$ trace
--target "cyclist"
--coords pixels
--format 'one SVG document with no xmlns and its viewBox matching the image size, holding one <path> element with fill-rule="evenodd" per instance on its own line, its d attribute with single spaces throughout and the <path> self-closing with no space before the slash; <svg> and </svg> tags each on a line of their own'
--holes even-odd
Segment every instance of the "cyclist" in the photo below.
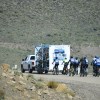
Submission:
<svg viewBox="0 0 100 100">
<path fill-rule="evenodd" d="M 82 77 L 87 76 L 87 71 L 88 65 L 88 61 L 86 57 L 84 57 L 80 59 L 80 76 L 84 76 Z"/>
<path fill-rule="evenodd" d="M 62 74 L 68 74 L 69 72 L 68 68 L 67 67 L 69 63 L 69 60 L 68 62 L 66 57 L 65 60 L 64 58 L 62 65 L 64 62 L 64 66 L 63 69 Z"/>
<path fill-rule="evenodd" d="M 96 75 L 94 76 L 99 76 L 100 74 L 100 57 L 97 57 L 95 61 L 96 71 Z"/>
<path fill-rule="evenodd" d="M 58 73 L 58 69 L 59 61 L 58 57 L 55 57 L 55 58 L 52 64 L 55 63 L 55 65 L 53 69 L 54 72 L 55 70 L 54 75 L 56 72 L 56 76 Z"/>
<path fill-rule="evenodd" d="M 74 72 L 77 76 L 78 74 L 78 68 L 80 61 L 79 63 L 78 57 L 75 57 L 75 62 L 74 66 L 75 64 L 74 68 Z"/>
<path fill-rule="evenodd" d="M 72 55 L 69 61 L 70 63 L 70 64 L 69 76 L 72 76 L 70 75 L 74 76 L 75 75 L 74 71 L 75 63 L 75 59 Z"/>
</svg>

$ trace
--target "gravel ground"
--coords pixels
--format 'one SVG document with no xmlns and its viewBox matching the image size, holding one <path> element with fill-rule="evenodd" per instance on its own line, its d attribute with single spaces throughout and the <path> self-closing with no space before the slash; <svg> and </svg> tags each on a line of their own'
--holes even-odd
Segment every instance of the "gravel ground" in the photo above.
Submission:
<svg viewBox="0 0 100 100">
<path fill-rule="evenodd" d="M 88 77 L 81 77 L 77 76 L 71 77 L 64 75 L 52 75 L 51 73 L 47 75 L 43 74 L 33 74 L 35 78 L 42 78 L 49 81 L 51 80 L 65 83 L 71 87 L 76 93 L 77 95 L 81 97 L 81 100 L 100 100 L 100 77 L 94 77 L 91 75 L 86 76 Z"/>
</svg>

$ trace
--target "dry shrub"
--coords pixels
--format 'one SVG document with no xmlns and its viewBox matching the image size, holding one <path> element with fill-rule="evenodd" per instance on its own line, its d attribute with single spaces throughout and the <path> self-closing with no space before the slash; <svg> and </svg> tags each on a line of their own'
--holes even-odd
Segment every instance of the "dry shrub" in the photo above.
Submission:
<svg viewBox="0 0 100 100">
<path fill-rule="evenodd" d="M 5 94 L 3 90 L 0 90 L 0 100 L 4 100 L 4 98 Z"/>
<path fill-rule="evenodd" d="M 71 96 L 74 97 L 75 95 L 74 91 L 73 91 L 65 84 L 58 84 L 58 88 L 57 86 L 56 91 L 61 92 L 62 92 Z"/>
<path fill-rule="evenodd" d="M 47 83 L 48 88 L 56 89 L 58 85 L 58 83 L 53 81 L 51 81 Z"/>
</svg>

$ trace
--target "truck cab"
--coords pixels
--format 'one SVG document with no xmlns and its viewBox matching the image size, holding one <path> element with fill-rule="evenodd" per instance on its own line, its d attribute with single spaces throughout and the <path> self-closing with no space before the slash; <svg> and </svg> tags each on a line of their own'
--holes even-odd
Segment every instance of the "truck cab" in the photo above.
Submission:
<svg viewBox="0 0 100 100">
<path fill-rule="evenodd" d="M 25 71 L 29 71 L 29 73 L 32 73 L 33 70 L 35 70 L 35 55 L 29 55 L 23 59 L 22 58 L 21 66 L 21 70 L 23 74 Z"/>
</svg>

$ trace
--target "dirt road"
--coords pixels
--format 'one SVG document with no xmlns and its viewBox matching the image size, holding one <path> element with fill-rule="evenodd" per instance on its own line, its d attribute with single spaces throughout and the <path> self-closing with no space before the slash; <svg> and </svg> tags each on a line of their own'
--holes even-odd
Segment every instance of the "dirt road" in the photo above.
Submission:
<svg viewBox="0 0 100 100">
<path fill-rule="evenodd" d="M 100 77 L 94 77 L 91 75 L 86 76 L 88 77 L 82 77 L 78 76 L 70 77 L 66 75 L 58 75 L 46 74 L 48 75 L 42 74 L 33 74 L 35 78 L 42 78 L 49 81 L 50 80 L 61 82 L 65 83 L 71 87 L 76 93 L 77 94 L 82 98 L 79 100 L 100 100 Z"/>
</svg>

